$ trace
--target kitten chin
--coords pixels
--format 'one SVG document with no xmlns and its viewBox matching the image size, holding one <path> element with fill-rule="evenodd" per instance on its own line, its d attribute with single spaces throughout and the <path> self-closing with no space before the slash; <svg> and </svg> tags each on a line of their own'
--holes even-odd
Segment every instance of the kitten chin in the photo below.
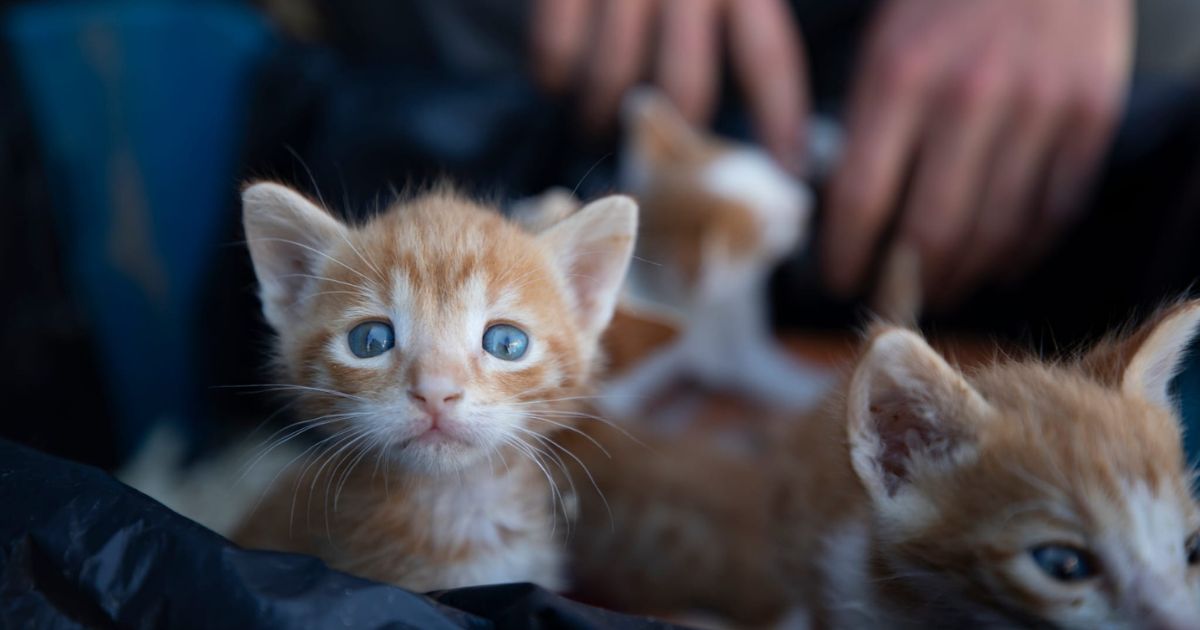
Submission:
<svg viewBox="0 0 1200 630">
<path fill-rule="evenodd" d="M 469 444 L 452 438 L 422 436 L 401 444 L 386 448 L 384 456 L 399 470 L 426 475 L 444 475 L 465 470 L 487 461 L 485 450 L 475 445 Z"/>
<path fill-rule="evenodd" d="M 638 208 L 625 196 L 600 199 L 532 234 L 508 222 L 493 209 L 474 204 L 444 186 L 395 205 L 362 225 L 348 225 L 293 190 L 277 184 L 258 182 L 243 192 L 245 230 L 266 319 L 276 333 L 276 365 L 282 388 L 293 392 L 302 418 L 289 436 L 319 432 L 318 441 L 286 471 L 236 537 L 244 545 L 315 553 L 335 567 L 421 591 L 493 582 L 532 581 L 551 587 L 562 585 L 556 502 L 563 500 L 547 468 L 562 457 L 556 437 L 586 415 L 577 409 L 587 395 L 598 358 L 598 338 L 609 322 L 633 248 Z"/>
</svg>

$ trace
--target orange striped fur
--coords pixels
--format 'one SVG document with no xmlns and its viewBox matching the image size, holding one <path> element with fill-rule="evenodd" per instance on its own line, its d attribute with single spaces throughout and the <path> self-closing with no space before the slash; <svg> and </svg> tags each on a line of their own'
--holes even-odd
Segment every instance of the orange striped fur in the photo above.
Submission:
<svg viewBox="0 0 1200 630">
<path fill-rule="evenodd" d="M 553 442 L 559 434 L 577 424 L 599 359 L 598 341 L 610 318 L 630 258 L 636 226 L 636 206 L 626 197 L 603 198 L 534 236 L 444 187 L 393 206 L 363 225 L 349 226 L 287 187 L 259 182 L 243 192 L 246 232 L 267 319 L 277 333 L 277 367 L 281 380 L 296 393 L 305 427 L 321 435 L 321 442 L 279 479 L 259 509 L 247 519 L 236 538 L 243 545 L 315 553 L 335 567 L 421 591 L 501 581 L 535 581 L 553 589 L 562 585 L 560 540 L 566 510 L 547 470 L 563 457 Z M 514 325 L 529 335 L 528 350 L 518 360 L 503 360 L 483 350 L 483 332 L 496 323 Z M 348 334 L 363 322 L 384 322 L 394 330 L 394 348 L 364 359 L 351 351 Z"/>
<path fill-rule="evenodd" d="M 1171 307 L 1128 336 L 1110 338 L 1075 360 L 1055 362 L 999 356 L 967 370 L 951 365 L 909 329 L 881 326 L 874 329 L 850 375 L 820 410 L 801 421 L 776 422 L 759 454 L 738 458 L 687 438 L 643 437 L 648 448 L 641 457 L 619 454 L 627 440 L 609 437 L 625 467 L 597 472 L 601 458 L 584 456 L 618 520 L 614 529 L 602 516 L 581 519 L 576 553 L 586 573 L 584 580 L 611 606 L 652 614 L 706 611 L 745 625 L 764 626 L 784 621 L 816 628 L 921 628 L 998 627 L 1194 629 L 1200 627 L 1200 558 L 1187 550 L 1200 529 L 1200 515 L 1182 450 L 1180 424 L 1167 387 L 1200 323 L 1200 300 Z M 1056 580 L 1038 567 L 1030 550 L 1046 543 L 1080 548 L 1095 568 L 1095 575 L 1073 583 Z M 583 494 L 582 513 L 606 509 Z"/>
</svg>

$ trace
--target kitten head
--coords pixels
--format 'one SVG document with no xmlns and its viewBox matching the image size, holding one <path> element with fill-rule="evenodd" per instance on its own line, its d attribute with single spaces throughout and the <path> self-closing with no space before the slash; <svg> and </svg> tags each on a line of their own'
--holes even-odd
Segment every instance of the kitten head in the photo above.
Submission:
<svg viewBox="0 0 1200 630">
<path fill-rule="evenodd" d="M 313 423 L 343 432 L 331 444 L 372 445 L 409 469 L 430 472 L 458 469 L 484 459 L 506 444 L 522 443 L 568 422 L 550 411 L 554 402 L 581 393 L 591 375 L 599 337 L 609 321 L 631 255 L 636 227 L 637 206 L 626 197 L 604 197 L 535 236 L 507 222 L 497 213 L 447 192 L 434 192 L 393 207 L 362 225 L 348 226 L 298 193 L 274 183 L 257 183 L 243 191 L 244 224 L 266 318 L 278 335 L 278 358 L 283 375 L 300 393 Z"/>
<path fill-rule="evenodd" d="M 929 622 L 1011 625 L 1046 625 L 1065 628 L 1196 628 L 1200 622 L 1200 518 L 1182 453 L 1179 419 L 1173 410 L 1167 388 L 1200 321 L 1200 301 L 1175 306 L 1127 339 L 1102 344 L 1080 362 L 1060 366 L 1029 362 L 1004 362 L 966 377 L 910 331 L 890 328 L 875 336 L 854 374 L 847 400 L 852 463 L 869 496 L 876 522 L 872 542 L 879 568 L 897 577 L 879 588 L 904 593 L 910 615 Z"/>
<path fill-rule="evenodd" d="M 801 245 L 813 202 L 806 186 L 782 169 L 761 148 L 717 138 L 692 127 L 663 95 L 648 87 L 633 91 L 624 106 L 623 117 L 627 136 L 621 162 L 620 187 L 640 199 L 643 212 L 639 255 L 657 264 L 640 271 L 673 274 L 660 282 L 697 291 L 717 291 L 769 273 L 774 265 Z"/>
</svg>

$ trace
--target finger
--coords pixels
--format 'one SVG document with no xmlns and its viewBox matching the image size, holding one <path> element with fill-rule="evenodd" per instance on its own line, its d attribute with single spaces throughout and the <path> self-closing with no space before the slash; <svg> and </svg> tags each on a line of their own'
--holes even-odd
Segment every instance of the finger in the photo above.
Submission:
<svg viewBox="0 0 1200 630">
<path fill-rule="evenodd" d="M 585 125 L 593 132 L 605 131 L 613 123 L 622 96 L 638 79 L 644 65 L 648 34 L 654 15 L 652 11 L 657 3 L 653 0 L 608 0 L 603 3 L 584 76 L 585 85 L 582 97 L 581 112 Z"/>
<path fill-rule="evenodd" d="M 1082 212 L 1124 107 L 1132 61 L 1134 20 L 1131 3 L 1121 0 L 1088 3 L 1089 11 L 1064 16 L 1060 32 L 1072 36 L 1073 63 L 1066 75 L 1071 98 L 1064 111 L 1064 125 L 1057 137 L 1048 171 L 1048 181 L 1038 217 L 1038 227 L 1015 267 L 1015 275 L 1020 275 L 1044 256 L 1050 247 Z"/>
<path fill-rule="evenodd" d="M 1002 118 L 1002 95 L 1007 89 L 1008 76 L 1003 60 L 995 52 L 977 63 L 967 65 L 943 88 L 938 109 L 927 123 L 908 198 L 903 211 L 899 235 L 905 241 L 915 244 L 921 255 L 922 284 L 929 288 L 928 295 L 931 302 L 938 303 L 950 272 L 950 263 L 972 228 L 977 193 L 983 184 L 991 148 L 997 136 Z"/>
<path fill-rule="evenodd" d="M 587 42 L 587 24 L 593 8 L 593 0 L 533 0 L 532 8 L 531 40 L 530 44 L 535 78 L 543 88 L 553 93 L 560 93 L 569 88 L 574 74 L 579 68 Z"/>
<path fill-rule="evenodd" d="M 947 301 L 954 302 L 985 278 L 1010 265 L 1018 243 L 1027 232 L 1034 217 L 1035 205 L 1045 187 L 1045 175 L 1050 156 L 1050 140 L 1061 121 L 1058 115 L 1060 94 L 1050 76 L 1034 76 L 1017 89 L 1013 99 L 1012 113 L 993 161 L 991 175 L 982 189 L 981 203 L 972 234 L 964 248 L 955 276 L 947 284 Z"/>
<path fill-rule="evenodd" d="M 705 124 L 713 113 L 720 72 L 717 43 L 718 31 L 718 0 L 666 0 L 661 17 L 659 52 L 656 71 L 656 81 L 685 117 L 694 124 Z"/>
<path fill-rule="evenodd" d="M 936 70 L 936 51 L 922 43 L 903 48 L 874 43 L 853 89 L 847 122 L 847 141 L 842 160 L 830 183 L 830 198 L 822 236 L 822 265 L 830 290 L 847 297 L 860 286 L 877 241 L 889 221 L 915 141 L 928 88 Z M 876 37 L 874 42 L 897 37 L 887 34 Z"/>
<path fill-rule="evenodd" d="M 785 166 L 798 172 L 802 169 L 803 123 L 807 116 L 807 79 L 799 31 L 787 7 L 779 0 L 735 0 L 727 4 L 731 56 L 734 69 L 742 88 L 759 137 L 771 153 Z"/>
<path fill-rule="evenodd" d="M 1098 108 L 1093 105 L 1078 104 L 1064 113 L 1067 123 L 1059 135 L 1060 139 L 1050 159 L 1047 185 L 1037 213 L 1035 226 L 1031 231 L 1031 235 L 1014 264 L 1012 275 L 1022 276 L 1035 264 L 1043 258 L 1051 247 L 1080 215 L 1091 193 L 1097 170 L 1101 165 L 1117 119 L 1117 106 Z"/>
</svg>

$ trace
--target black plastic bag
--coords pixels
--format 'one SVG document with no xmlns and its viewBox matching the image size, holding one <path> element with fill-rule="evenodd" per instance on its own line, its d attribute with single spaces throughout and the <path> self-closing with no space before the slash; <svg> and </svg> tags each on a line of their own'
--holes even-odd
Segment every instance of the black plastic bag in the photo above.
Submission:
<svg viewBox="0 0 1200 630">
<path fill-rule="evenodd" d="M 608 612 L 571 601 L 528 583 L 467 588 L 421 595 L 331 570 L 315 557 L 242 549 L 94 468 L 57 459 L 4 440 L 0 443 L 0 590 L 0 627 L 25 628 L 378 628 L 506 628 L 623 629 L 672 627 L 660 622 Z"/>
</svg>

